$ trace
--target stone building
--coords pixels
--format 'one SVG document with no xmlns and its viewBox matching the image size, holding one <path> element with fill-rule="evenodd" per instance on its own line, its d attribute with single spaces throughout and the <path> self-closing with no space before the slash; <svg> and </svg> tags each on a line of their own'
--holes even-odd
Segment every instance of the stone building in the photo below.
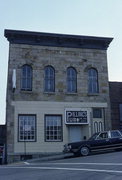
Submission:
<svg viewBox="0 0 122 180">
<path fill-rule="evenodd" d="M 110 96 L 111 112 L 111 117 L 112 129 L 122 129 L 122 82 L 109 82 L 110 92 Z"/>
<path fill-rule="evenodd" d="M 5 36 L 9 42 L 9 53 L 8 76 L 7 99 L 6 119 L 7 125 L 7 142 L 8 162 L 14 161 L 24 157 L 24 156 L 33 157 L 48 153 L 61 153 L 63 149 L 63 145 L 68 142 L 79 141 L 87 138 L 97 131 L 111 128 L 110 115 L 109 87 L 108 80 L 107 55 L 107 49 L 112 39 L 112 38 L 86 36 L 44 33 L 12 30 L 5 30 Z"/>
</svg>

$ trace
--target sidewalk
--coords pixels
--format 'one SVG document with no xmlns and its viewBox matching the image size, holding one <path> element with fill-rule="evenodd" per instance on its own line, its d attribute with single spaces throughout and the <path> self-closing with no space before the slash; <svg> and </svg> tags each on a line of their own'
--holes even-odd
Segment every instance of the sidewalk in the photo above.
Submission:
<svg viewBox="0 0 122 180">
<path fill-rule="evenodd" d="M 54 155 L 44 156 L 39 158 L 29 159 L 21 161 L 15 162 L 14 162 L 6 165 L 10 166 L 17 165 L 21 165 L 25 164 L 28 165 L 32 163 L 32 164 L 35 163 L 41 163 L 51 161 L 59 160 L 68 158 L 73 157 L 73 154 L 71 153 L 67 153 L 69 154 L 62 154 Z"/>
<path fill-rule="evenodd" d="M 67 158 L 73 157 L 73 154 L 71 153 L 67 154 L 63 154 L 55 155 L 46 156 L 46 157 L 37 158 L 33 159 L 25 160 L 25 162 L 30 163 L 39 163 L 48 161 L 59 160 Z"/>
</svg>

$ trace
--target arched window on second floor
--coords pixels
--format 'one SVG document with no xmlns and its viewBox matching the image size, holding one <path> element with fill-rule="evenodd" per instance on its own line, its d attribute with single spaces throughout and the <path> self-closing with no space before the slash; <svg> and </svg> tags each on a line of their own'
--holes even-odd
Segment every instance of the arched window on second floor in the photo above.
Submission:
<svg viewBox="0 0 122 180">
<path fill-rule="evenodd" d="M 88 71 L 88 93 L 99 93 L 98 79 L 98 73 L 96 69 L 94 68 L 90 68 Z"/>
<path fill-rule="evenodd" d="M 67 92 L 72 93 L 76 93 L 77 91 L 77 71 L 74 69 L 76 68 L 70 67 L 68 68 L 67 69 Z"/>
<path fill-rule="evenodd" d="M 21 90 L 30 91 L 32 90 L 32 67 L 29 65 L 26 64 L 22 66 L 21 71 Z"/>
<path fill-rule="evenodd" d="M 44 72 L 44 91 L 47 92 L 54 92 L 55 90 L 55 71 L 53 67 L 51 66 L 46 66 Z"/>
</svg>

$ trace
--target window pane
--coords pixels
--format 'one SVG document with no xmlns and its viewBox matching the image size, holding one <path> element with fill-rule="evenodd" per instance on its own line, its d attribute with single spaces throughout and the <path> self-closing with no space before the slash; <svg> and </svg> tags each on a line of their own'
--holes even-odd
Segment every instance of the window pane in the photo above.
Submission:
<svg viewBox="0 0 122 180">
<path fill-rule="evenodd" d="M 94 108 L 93 111 L 93 118 L 102 118 L 102 109 L 98 108 Z"/>
<path fill-rule="evenodd" d="M 70 92 L 76 92 L 77 90 L 77 73 L 75 69 L 71 67 L 67 69 L 67 91 Z"/>
<path fill-rule="evenodd" d="M 21 89 L 24 90 L 32 90 L 32 70 L 31 66 L 27 65 L 24 65 L 22 68 L 21 83 Z"/>
<path fill-rule="evenodd" d="M 98 93 L 98 75 L 97 70 L 96 70 L 93 68 L 92 68 L 88 70 L 88 92 L 91 93 Z"/>
<path fill-rule="evenodd" d="M 49 66 L 48 65 L 45 69 L 45 84 L 44 82 L 45 86 L 44 90 L 47 92 L 54 92 L 55 90 L 55 72 L 53 67 Z"/>
</svg>

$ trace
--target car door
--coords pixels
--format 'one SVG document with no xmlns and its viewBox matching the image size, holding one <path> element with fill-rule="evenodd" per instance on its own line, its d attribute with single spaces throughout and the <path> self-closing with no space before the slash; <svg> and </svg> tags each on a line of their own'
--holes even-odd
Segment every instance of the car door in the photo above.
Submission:
<svg viewBox="0 0 122 180">
<path fill-rule="evenodd" d="M 92 140 L 90 147 L 91 145 L 91 150 L 94 151 L 98 151 L 108 149 L 110 146 L 110 140 L 108 132 L 103 132 L 99 134 L 93 142 Z"/>
</svg>

